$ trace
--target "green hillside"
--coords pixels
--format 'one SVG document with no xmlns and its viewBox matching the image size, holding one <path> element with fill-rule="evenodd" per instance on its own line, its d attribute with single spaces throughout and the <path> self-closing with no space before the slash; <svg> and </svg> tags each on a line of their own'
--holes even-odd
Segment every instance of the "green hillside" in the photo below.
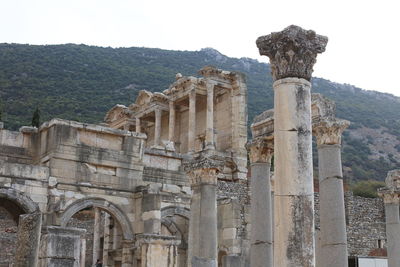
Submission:
<svg viewBox="0 0 400 267">
<path fill-rule="evenodd" d="M 93 123 L 101 122 L 107 110 L 117 103 L 128 105 L 133 102 L 138 90 L 163 91 L 175 80 L 175 74 L 179 72 L 185 75 L 196 75 L 198 70 L 206 65 L 212 65 L 223 69 L 244 72 L 247 77 L 249 122 L 257 114 L 273 106 L 272 82 L 268 65 L 249 58 L 229 58 L 210 48 L 199 51 L 173 51 L 145 48 L 107 48 L 73 44 L 44 46 L 12 44 L 0 44 L 0 94 L 3 113 L 2 118 L 7 128 L 17 129 L 22 125 L 29 125 L 35 108 L 40 107 L 42 114 L 42 121 L 55 117 Z M 337 102 L 337 116 L 352 121 L 351 130 L 346 132 L 343 156 L 346 176 L 355 179 L 372 179 L 383 180 L 388 170 L 400 166 L 400 102 L 398 98 L 388 94 L 367 91 L 351 86 L 334 83 L 323 79 L 315 78 L 313 82 L 313 91 L 321 93 Z"/>
</svg>

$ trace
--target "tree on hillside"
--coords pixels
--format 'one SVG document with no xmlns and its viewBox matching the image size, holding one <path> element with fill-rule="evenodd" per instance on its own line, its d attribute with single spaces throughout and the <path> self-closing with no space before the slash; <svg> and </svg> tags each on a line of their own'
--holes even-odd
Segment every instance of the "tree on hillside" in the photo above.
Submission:
<svg viewBox="0 0 400 267">
<path fill-rule="evenodd" d="M 38 107 L 37 107 L 33 114 L 32 118 L 32 122 L 31 125 L 35 127 L 39 128 L 40 124 L 40 111 Z"/>
</svg>

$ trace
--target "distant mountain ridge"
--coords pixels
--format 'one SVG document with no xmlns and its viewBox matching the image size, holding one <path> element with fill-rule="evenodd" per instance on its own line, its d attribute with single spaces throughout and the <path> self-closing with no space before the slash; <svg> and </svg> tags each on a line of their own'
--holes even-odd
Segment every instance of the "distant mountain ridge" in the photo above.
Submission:
<svg viewBox="0 0 400 267">
<path fill-rule="evenodd" d="M 273 107 L 272 79 L 270 74 L 269 65 L 250 58 L 230 58 L 211 48 L 205 48 L 199 51 L 173 51 L 149 48 L 110 48 L 71 44 L 61 45 L 38 45 L 0 44 L 0 96 L 3 113 L 3 120 L 7 128 L 17 129 L 23 125 L 29 125 L 35 108 L 39 106 L 42 112 L 42 121 L 55 117 L 93 123 L 101 122 L 106 111 L 117 103 L 127 105 L 133 102 L 138 91 L 142 89 L 153 91 L 163 91 L 174 81 L 176 72 L 186 75 L 197 75 L 197 71 L 205 65 L 212 65 L 222 69 L 244 72 L 247 76 L 249 124 L 255 115 Z M 312 78 L 313 92 L 321 93 L 337 103 L 337 117 L 352 121 L 352 126 L 344 133 L 343 157 L 345 176 L 354 180 L 367 179 L 383 180 L 388 170 L 400 166 L 400 98 L 386 93 L 364 90 L 351 85 L 335 83 L 322 78 Z"/>
</svg>

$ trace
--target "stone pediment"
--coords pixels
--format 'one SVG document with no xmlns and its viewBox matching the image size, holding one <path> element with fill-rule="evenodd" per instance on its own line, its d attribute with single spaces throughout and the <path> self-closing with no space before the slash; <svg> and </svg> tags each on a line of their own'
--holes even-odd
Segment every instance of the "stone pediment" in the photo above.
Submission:
<svg viewBox="0 0 400 267">
<path fill-rule="evenodd" d="M 139 93 L 137 98 L 136 99 L 135 104 L 138 106 L 142 106 L 150 102 L 154 94 L 146 90 L 141 90 Z"/>
<path fill-rule="evenodd" d="M 129 109 L 125 106 L 120 104 L 117 104 L 107 112 L 105 117 L 104 120 L 107 123 L 109 123 L 120 119 L 124 117 L 127 117 L 129 113 Z"/>
</svg>

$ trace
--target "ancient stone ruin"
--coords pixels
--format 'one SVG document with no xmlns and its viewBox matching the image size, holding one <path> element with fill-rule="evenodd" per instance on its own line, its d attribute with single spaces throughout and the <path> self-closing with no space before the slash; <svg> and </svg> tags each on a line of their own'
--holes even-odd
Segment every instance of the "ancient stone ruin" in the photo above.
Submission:
<svg viewBox="0 0 400 267">
<path fill-rule="evenodd" d="M 257 45 L 261 54 L 269 57 L 274 81 L 274 109 L 266 111 L 256 117 L 251 125 L 252 139 L 247 138 L 247 88 L 243 74 L 207 67 L 199 70 L 199 77 L 176 75 L 176 81 L 162 92 L 140 91 L 134 103 L 129 106 L 116 105 L 105 114 L 104 123 L 98 125 L 55 119 L 44 123 L 38 128 L 24 126 L 17 132 L 6 130 L 0 122 L 0 266 L 91 266 L 101 261 L 103 266 L 152 267 L 230 267 L 310 267 L 315 266 L 344 267 L 358 256 L 366 256 L 383 247 L 387 232 L 389 267 L 399 266 L 400 229 L 399 214 L 400 175 L 397 170 L 388 174 L 387 187 L 379 191 L 385 202 L 386 227 L 382 200 L 356 197 L 344 190 L 341 159 L 341 135 L 350 122 L 335 117 L 335 103 L 319 94 L 312 94 L 310 81 L 317 54 L 324 52 L 327 38 L 293 25 L 282 31 L 258 38 Z M 318 181 L 313 179 L 312 136 L 316 138 L 318 156 Z"/>
</svg>

